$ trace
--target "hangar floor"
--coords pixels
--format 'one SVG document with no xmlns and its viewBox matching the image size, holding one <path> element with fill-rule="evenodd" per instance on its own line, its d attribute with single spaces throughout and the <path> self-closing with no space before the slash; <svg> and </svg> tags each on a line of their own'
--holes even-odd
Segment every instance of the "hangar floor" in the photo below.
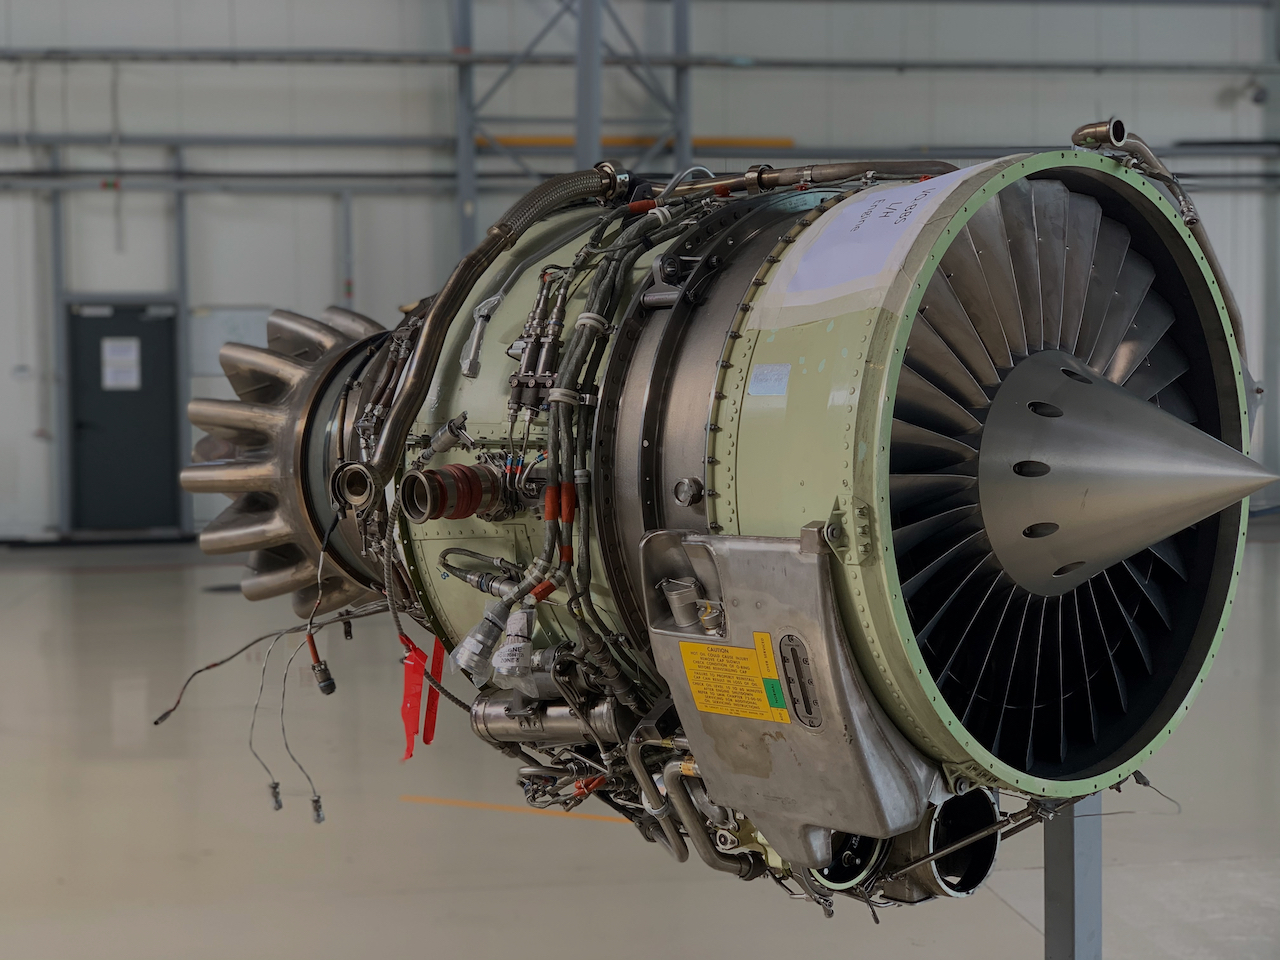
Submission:
<svg viewBox="0 0 1280 960">
<path fill-rule="evenodd" d="M 281 748 L 278 715 L 283 643 L 273 656 L 258 726 L 260 751 L 284 786 L 284 810 L 272 812 L 264 775 L 245 746 L 261 664 L 257 650 L 195 681 L 181 709 L 162 727 L 151 726 L 189 671 L 290 620 L 287 600 L 250 604 L 229 588 L 239 577 L 237 567 L 211 562 L 190 546 L 102 547 L 0 550 L 0 956 L 22 960 L 188 958 L 519 957 L 529 960 L 585 951 L 614 958 L 697 957 L 706 960 L 765 957 L 1028 958 L 1041 956 L 1039 831 L 1027 832 L 1004 846 L 995 875 L 972 899 L 884 912 L 877 927 L 863 906 L 843 900 L 829 922 L 812 905 L 788 901 L 766 881 L 744 887 L 695 863 L 677 865 L 600 805 L 580 808 L 597 818 L 540 816 L 521 810 L 511 762 L 476 741 L 461 713 L 442 703 L 436 744 L 401 765 L 398 649 L 385 616 L 358 623 L 351 643 L 332 627 L 319 638 L 339 684 L 335 696 L 322 698 L 299 659 L 289 674 L 288 719 L 292 745 L 322 793 L 328 822 L 312 824 L 306 783 Z M 1280 954 L 1280 657 L 1274 630 L 1280 601 L 1280 544 L 1271 530 L 1255 530 L 1230 630 L 1209 681 L 1181 730 L 1145 770 L 1157 786 L 1182 803 L 1182 813 L 1151 791 L 1130 786 L 1105 796 L 1106 956 L 1110 958 L 1274 958 Z"/>
</svg>

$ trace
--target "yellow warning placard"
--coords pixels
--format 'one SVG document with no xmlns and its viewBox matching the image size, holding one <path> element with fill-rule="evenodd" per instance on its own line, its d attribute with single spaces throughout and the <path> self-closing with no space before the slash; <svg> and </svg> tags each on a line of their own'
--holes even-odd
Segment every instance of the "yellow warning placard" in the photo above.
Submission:
<svg viewBox="0 0 1280 960">
<path fill-rule="evenodd" d="M 767 633 L 754 633 L 755 649 L 684 641 L 680 642 L 681 655 L 695 705 L 699 711 L 743 718 L 790 723 L 772 649 L 771 636 Z"/>
</svg>

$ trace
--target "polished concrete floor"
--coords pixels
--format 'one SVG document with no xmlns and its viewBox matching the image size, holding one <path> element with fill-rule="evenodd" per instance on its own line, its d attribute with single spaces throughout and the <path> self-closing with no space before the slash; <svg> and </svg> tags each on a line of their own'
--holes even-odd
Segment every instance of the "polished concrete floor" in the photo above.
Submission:
<svg viewBox="0 0 1280 960">
<path fill-rule="evenodd" d="M 291 743 L 323 796 L 326 823 L 312 823 L 306 782 L 281 747 L 278 709 L 284 644 L 273 655 L 258 725 L 259 750 L 283 785 L 284 809 L 272 811 L 265 774 L 247 750 L 246 735 L 262 666 L 259 650 L 195 680 L 181 709 L 163 726 L 152 726 L 188 672 L 291 618 L 286 600 L 249 604 L 231 589 L 239 569 L 204 559 L 190 546 L 0 549 L 0 959 L 23 960 L 240 958 L 465 957 L 751 958 L 761 957 L 1034 958 L 1042 955 L 1038 829 L 1006 843 L 993 878 L 971 899 L 886 911 L 877 927 L 864 907 L 843 900 L 831 921 L 810 904 L 789 901 L 767 880 L 745 885 L 692 862 L 679 866 L 599 805 L 581 808 L 598 817 L 538 816 L 521 809 L 511 762 L 475 740 L 462 713 L 442 703 L 436 743 L 402 765 L 399 650 L 385 616 L 360 622 L 350 643 L 333 627 L 319 638 L 339 685 L 334 697 L 321 697 L 300 659 L 289 672 L 287 714 Z M 1105 796 L 1105 953 L 1108 958 L 1280 958 L 1280 652 L 1274 632 L 1280 601 L 1280 543 L 1262 531 L 1251 545 L 1231 627 L 1209 681 L 1179 733 L 1145 770 L 1157 786 L 1182 803 L 1182 814 L 1153 792 L 1132 787 Z"/>
</svg>

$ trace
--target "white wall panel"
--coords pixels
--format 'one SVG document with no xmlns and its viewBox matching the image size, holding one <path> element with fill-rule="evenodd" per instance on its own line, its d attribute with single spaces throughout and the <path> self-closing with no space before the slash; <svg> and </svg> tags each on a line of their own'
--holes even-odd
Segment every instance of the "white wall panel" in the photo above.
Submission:
<svg viewBox="0 0 1280 960">
<path fill-rule="evenodd" d="M 250 304 L 273 304 L 303 313 L 317 313 L 334 300 L 336 292 L 334 230 L 335 217 L 334 202 L 327 198 L 200 194 L 189 198 L 190 298 L 194 306 L 224 306 Z"/>
<path fill-rule="evenodd" d="M 1156 145 L 1189 138 L 1259 137 L 1263 110 L 1238 92 L 1244 78 L 1175 76 L 695 70 L 694 131 L 698 136 L 791 138 L 825 159 L 842 148 L 938 145 L 1062 145 L 1078 123 L 1115 114 Z M 1135 7 L 1115 3 L 1049 5 L 697 1 L 692 5 L 693 51 L 778 57 L 1147 60 L 1253 60 L 1264 56 L 1262 15 L 1253 8 Z M 425 135 L 453 133 L 453 71 L 418 67 L 126 64 L 119 68 L 120 133 Z M 3 43 L 18 46 L 355 47 L 444 50 L 450 47 L 448 3 L 435 0 L 7 0 L 0 22 Z M 50 424 L 52 307 L 43 201 L 19 196 L 0 198 L 0 401 L 13 415 L 0 420 L 0 537 L 40 535 L 54 520 Z M 283 306 L 312 314 L 339 297 L 337 211 L 334 197 L 195 195 L 188 200 L 191 303 L 196 308 Z M 451 197 L 356 197 L 353 210 L 354 306 L 385 323 L 398 318 L 397 306 L 436 290 L 458 254 Z M 67 198 L 68 287 L 81 291 L 164 290 L 172 284 L 172 200 L 156 194 L 124 196 L 124 250 L 115 249 L 115 197 L 106 191 Z M 102 64 L 0 67 L 0 131 L 111 132 L 111 69 Z M 1262 218 L 1259 194 L 1201 194 L 1197 197 L 1244 309 L 1254 368 L 1262 368 Z M 191 149 L 185 163 L 195 171 L 450 170 L 453 157 L 444 151 Z M 475 0 L 476 50 L 513 50 L 522 47 L 556 7 L 554 0 Z M 524 69 L 491 101 L 491 113 L 570 116 L 574 102 L 573 74 L 568 69 Z M 648 49 L 668 51 L 670 5 L 652 0 L 615 0 L 620 16 Z M 607 115 L 657 116 L 641 89 L 620 70 L 606 70 L 604 97 Z M 83 169 L 109 170 L 117 159 L 109 150 L 74 150 L 64 162 Z M 171 160 L 161 151 L 123 151 L 121 161 L 133 168 L 159 168 Z M 574 20 L 567 16 L 541 47 L 549 51 L 574 49 Z M 516 197 L 486 193 L 479 204 L 482 228 Z M 0 161 L 10 170 L 44 162 L 42 153 L 6 149 Z M 505 127 L 504 133 L 568 135 L 572 126 Z M 634 123 L 605 125 L 605 135 L 654 132 L 655 127 Z M 1178 160 L 1180 170 L 1229 170 L 1232 163 Z M 549 156 L 530 161 L 541 170 L 565 169 L 568 160 Z M 743 159 L 707 159 L 714 170 L 739 169 Z M 477 89 L 483 91 L 499 70 L 477 68 Z M 620 48 L 623 41 L 606 16 L 605 37 Z M 484 158 L 484 170 L 510 169 L 502 159 Z M 201 501 L 196 512 L 205 519 L 217 501 Z"/>
<path fill-rule="evenodd" d="M 32 240 L 45 235 L 39 222 L 44 206 L 29 196 L 0 196 L 0 409 L 5 413 L 0 419 L 0 539 L 39 539 L 49 536 L 54 521 L 52 419 L 49 373 L 52 344 L 36 262 L 37 245 Z"/>
<path fill-rule="evenodd" d="M 68 289 L 76 293 L 155 292 L 172 290 L 172 263 L 171 198 L 163 194 L 102 192 L 68 194 L 65 203 L 65 225 Z"/>
</svg>

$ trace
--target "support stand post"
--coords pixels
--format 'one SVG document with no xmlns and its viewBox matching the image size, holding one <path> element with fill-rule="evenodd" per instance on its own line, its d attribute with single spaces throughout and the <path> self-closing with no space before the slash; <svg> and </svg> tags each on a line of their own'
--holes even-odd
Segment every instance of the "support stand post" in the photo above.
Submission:
<svg viewBox="0 0 1280 960">
<path fill-rule="evenodd" d="M 674 68 L 674 131 L 673 146 L 675 163 L 674 168 L 677 173 L 690 167 L 693 162 L 692 135 L 692 104 L 691 71 L 687 63 Z M 690 19 L 689 0 L 672 0 L 673 42 L 673 54 L 677 57 L 687 58 L 690 53 Z"/>
<path fill-rule="evenodd" d="M 576 61 L 576 93 L 575 164 L 578 169 L 588 169 L 602 159 L 601 131 L 602 127 L 602 30 L 600 0 L 578 0 L 578 41 Z"/>
<path fill-rule="evenodd" d="M 1100 794 L 1093 794 L 1066 808 L 1044 825 L 1044 931 L 1046 960 L 1102 960 L 1102 802 Z"/>
<path fill-rule="evenodd" d="M 457 65 L 455 162 L 456 174 L 456 207 L 458 238 L 462 254 L 469 252 L 476 244 L 478 187 L 477 180 L 475 132 L 474 66 L 464 61 Z M 473 33 L 472 0 L 452 0 L 453 49 L 456 54 L 472 54 Z"/>
</svg>

